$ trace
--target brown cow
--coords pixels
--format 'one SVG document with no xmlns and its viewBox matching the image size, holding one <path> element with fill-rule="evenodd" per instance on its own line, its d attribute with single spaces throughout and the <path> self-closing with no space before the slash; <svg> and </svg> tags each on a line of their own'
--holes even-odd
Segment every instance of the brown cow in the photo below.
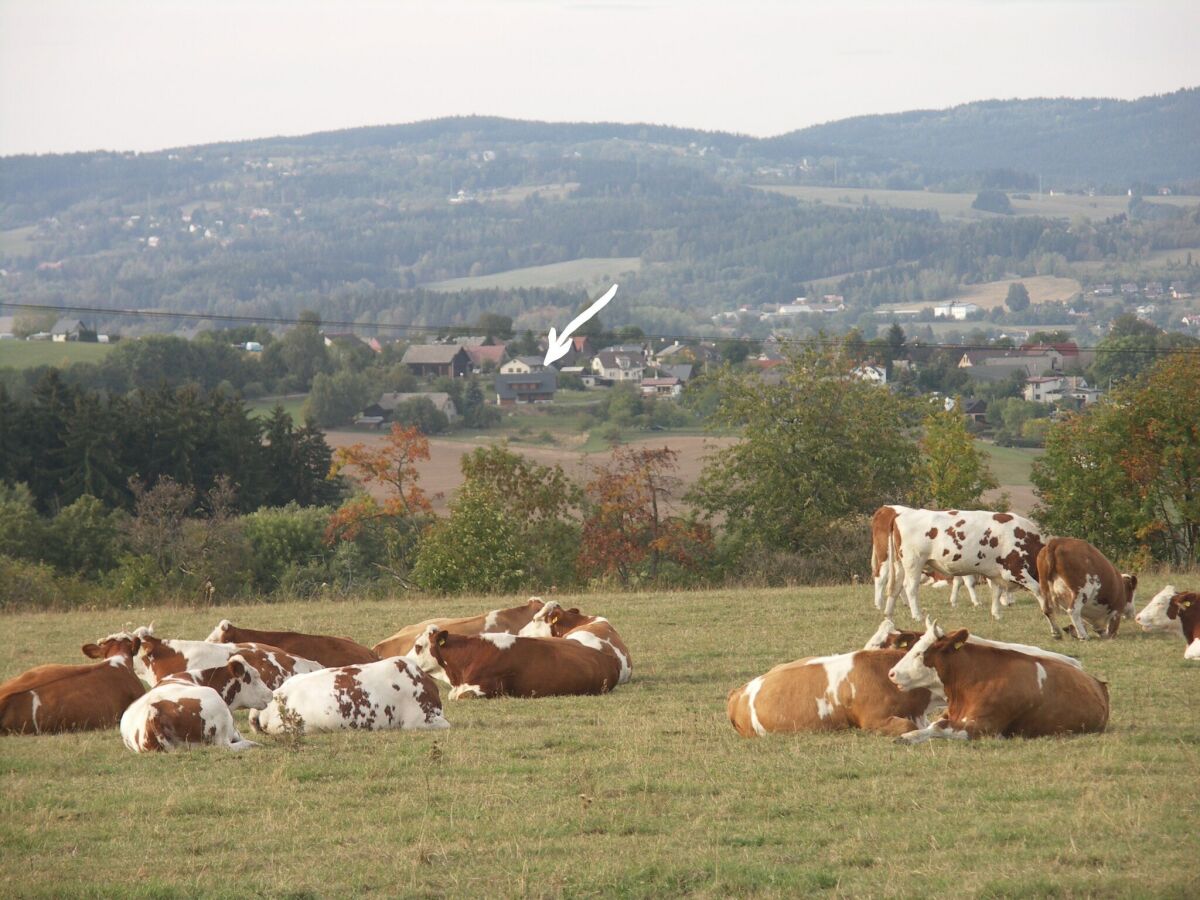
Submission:
<svg viewBox="0 0 1200 900">
<path fill-rule="evenodd" d="M 885 619 L 862 649 L 910 649 L 921 637 L 924 632 L 897 630 L 891 619 Z M 976 644 L 1013 650 L 1030 655 L 1043 657 L 1058 661 L 1078 669 L 1082 668 L 1080 661 L 1072 657 L 1031 645 L 991 640 L 971 634 L 967 641 Z M 940 627 L 935 626 L 939 638 L 945 634 Z"/>
<path fill-rule="evenodd" d="M 1069 733 L 1103 732 L 1109 716 L 1108 685 L 1076 668 L 1050 658 L 971 642 L 965 629 L 940 637 L 935 623 L 930 623 L 924 635 L 887 674 L 901 690 L 943 691 L 949 708 L 941 718 L 927 727 L 899 736 L 906 743 L 918 743 L 934 738 L 968 739 L 986 736 L 1012 736 L 1035 737 Z"/>
<path fill-rule="evenodd" d="M 620 664 L 619 684 L 626 684 L 631 676 L 631 660 L 629 652 L 617 631 L 605 617 L 583 615 L 578 608 L 565 609 L 556 601 L 551 600 L 536 613 L 532 621 L 517 634 L 523 637 L 552 637 L 574 640 L 594 649 L 614 655 Z"/>
<path fill-rule="evenodd" d="M 1168 585 L 1159 592 L 1135 618 L 1145 631 L 1169 631 L 1181 634 L 1188 645 L 1183 658 L 1190 660 L 1200 660 L 1200 593 L 1177 591 L 1173 585 Z"/>
<path fill-rule="evenodd" d="M 287 631 L 265 631 L 235 627 L 228 619 L 223 619 L 206 640 L 218 643 L 257 643 L 279 648 L 295 656 L 314 661 L 326 667 L 337 667 L 378 661 L 379 657 L 374 652 L 346 637 L 316 635 Z"/>
<path fill-rule="evenodd" d="M 132 635 L 122 632 L 82 646 L 84 655 L 104 662 L 81 665 L 41 665 L 0 684 L 0 733 L 28 734 L 108 728 L 117 725 L 125 709 L 145 692 L 142 683 L 134 673 L 132 659 L 137 639 Z"/>
<path fill-rule="evenodd" d="M 927 716 L 936 701 L 928 690 L 901 691 L 887 679 L 887 671 L 905 656 L 904 649 L 856 651 L 833 656 L 805 658 L 778 666 L 728 694 L 727 712 L 734 729 L 744 737 L 762 736 L 770 732 L 827 731 L 857 728 L 896 736 L 927 725 Z"/>
<path fill-rule="evenodd" d="M 181 640 L 163 640 L 154 636 L 151 628 L 139 628 L 136 634 L 140 640 L 135 661 L 141 668 L 143 676 L 154 686 L 167 676 L 188 671 L 200 671 L 222 666 L 234 655 L 238 655 L 254 668 L 272 690 L 293 675 L 315 671 L 325 668 L 320 663 L 292 655 L 279 648 L 257 643 L 236 644 Z"/>
<path fill-rule="evenodd" d="M 1080 640 L 1088 640 L 1085 621 L 1102 637 L 1116 637 L 1121 617 L 1131 618 L 1137 579 L 1136 575 L 1119 573 L 1104 555 L 1087 541 L 1071 538 L 1051 538 L 1036 557 L 1041 594 L 1041 608 L 1056 639 L 1062 639 L 1062 631 L 1053 617 L 1058 609 L 1068 614 L 1072 622 L 1066 629 Z"/>
<path fill-rule="evenodd" d="M 615 656 L 593 649 L 575 641 L 552 638 L 526 638 L 509 634 L 459 635 L 432 626 L 416 640 L 412 653 L 420 655 L 428 652 L 445 672 L 453 687 L 449 696 L 451 700 L 475 697 L 489 698 L 501 696 L 532 697 L 563 695 L 601 694 L 612 690 L 618 682 L 621 667 Z"/>
<path fill-rule="evenodd" d="M 472 636 L 487 633 L 503 633 L 516 634 L 533 619 L 534 615 L 544 606 L 541 598 L 531 597 L 527 603 L 513 608 L 493 610 L 484 614 L 463 618 L 435 618 L 404 627 L 390 637 L 376 644 L 372 650 L 381 658 L 409 655 L 418 637 L 424 633 L 428 627 L 433 626 L 459 635 Z"/>
</svg>

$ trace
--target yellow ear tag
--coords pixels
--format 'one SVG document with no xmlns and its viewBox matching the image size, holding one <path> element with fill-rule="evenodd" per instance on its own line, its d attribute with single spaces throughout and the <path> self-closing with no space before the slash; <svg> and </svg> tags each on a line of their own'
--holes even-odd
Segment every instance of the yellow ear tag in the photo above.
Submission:
<svg viewBox="0 0 1200 900">
<path fill-rule="evenodd" d="M 556 624 L 560 617 L 556 614 L 550 618 L 550 624 Z"/>
<path fill-rule="evenodd" d="M 1181 609 L 1185 609 L 1189 608 L 1192 603 L 1190 599 L 1185 601 L 1180 601 L 1178 605 Z"/>
<path fill-rule="evenodd" d="M 438 645 L 440 646 L 444 646 L 446 642 L 446 638 L 444 636 L 440 638 L 439 637 Z"/>
<path fill-rule="evenodd" d="M 953 649 L 956 650 L 960 649 L 963 645 L 963 641 L 962 643 L 961 641 L 954 644 Z"/>
</svg>

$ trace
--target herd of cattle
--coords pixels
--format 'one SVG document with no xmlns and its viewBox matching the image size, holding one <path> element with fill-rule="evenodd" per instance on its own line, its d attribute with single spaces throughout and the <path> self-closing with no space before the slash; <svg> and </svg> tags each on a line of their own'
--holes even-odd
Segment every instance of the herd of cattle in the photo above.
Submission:
<svg viewBox="0 0 1200 900">
<path fill-rule="evenodd" d="M 603 694 L 629 681 L 632 671 L 630 652 L 609 620 L 534 597 L 522 605 L 466 618 L 432 619 L 408 626 L 369 649 L 347 638 L 239 628 L 224 619 L 205 640 L 160 639 L 151 626 L 116 633 L 81 648 L 96 664 L 38 666 L 0 685 L 0 733 L 26 734 L 119 727 L 124 744 L 135 753 L 214 744 L 234 751 L 257 745 L 240 735 L 231 711 L 248 708 L 251 728 L 261 733 L 448 728 L 436 680 L 449 685 L 449 699 Z M 1104 730 L 1110 713 L 1107 686 L 1070 657 L 1027 645 L 988 641 L 962 630 L 947 633 L 931 620 L 923 632 L 897 630 L 891 617 L 901 591 L 915 620 L 922 618 L 916 591 L 922 583 L 950 583 L 952 606 L 961 583 L 977 605 L 976 583 L 986 580 L 992 587 L 992 615 L 998 619 L 1014 587 L 1034 593 L 1055 637 L 1063 636 L 1054 614 L 1064 612 L 1074 637 L 1086 641 L 1088 625 L 1100 636 L 1116 637 L 1120 621 L 1132 614 L 1137 577 L 1119 573 L 1098 550 L 1081 540 L 1042 537 L 1035 523 L 1014 514 L 983 511 L 936 511 L 885 505 L 871 523 L 875 604 L 887 617 L 862 650 L 786 663 L 730 692 L 726 712 L 741 735 L 860 728 L 919 742 L 935 737 L 1027 736 Z M 1167 586 L 1135 617 L 1142 629 L 1182 632 L 1188 659 L 1200 659 L 1200 596 Z"/>
</svg>

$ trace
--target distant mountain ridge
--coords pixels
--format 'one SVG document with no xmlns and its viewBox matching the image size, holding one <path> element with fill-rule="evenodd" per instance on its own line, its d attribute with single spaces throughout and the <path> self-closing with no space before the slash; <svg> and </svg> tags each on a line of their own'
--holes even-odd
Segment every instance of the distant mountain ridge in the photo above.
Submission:
<svg viewBox="0 0 1200 900">
<path fill-rule="evenodd" d="M 1123 182 L 1159 183 L 1200 179 L 1200 87 L 1128 101 L 1109 99 L 1054 99 L 992 100 L 969 103 L 942 110 L 918 110 L 895 114 L 860 116 L 802 129 L 763 142 L 776 154 L 857 154 L 915 164 L 928 172 L 938 174 L 1010 169 L 1064 181 L 1073 186 L 1087 183 L 1110 186 Z"/>
</svg>

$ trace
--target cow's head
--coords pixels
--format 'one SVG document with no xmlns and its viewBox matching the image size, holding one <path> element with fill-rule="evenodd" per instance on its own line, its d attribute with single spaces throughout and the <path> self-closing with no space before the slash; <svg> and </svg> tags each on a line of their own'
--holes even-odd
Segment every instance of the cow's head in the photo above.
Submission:
<svg viewBox="0 0 1200 900">
<path fill-rule="evenodd" d="M 438 669 L 442 665 L 435 656 L 433 652 L 433 643 L 434 635 L 441 631 L 436 625 L 429 625 L 415 640 L 412 647 L 404 657 L 411 660 L 426 672 Z"/>
<path fill-rule="evenodd" d="M 107 636 L 99 641 L 82 645 L 81 650 L 86 657 L 102 660 L 117 657 L 128 657 L 132 660 L 133 656 L 137 653 L 141 639 L 128 632 L 122 631 Z"/>
<path fill-rule="evenodd" d="M 549 637 L 554 636 L 553 627 L 561 616 L 563 611 L 561 605 L 556 601 L 552 600 L 541 606 L 530 622 L 520 629 L 518 635 L 524 637 Z"/>
<path fill-rule="evenodd" d="M 1183 633 L 1182 624 L 1177 615 L 1173 618 L 1168 612 L 1172 599 L 1179 593 L 1174 585 L 1167 585 L 1155 595 L 1135 617 L 1137 624 L 1146 632 L 1162 631 Z"/>
<path fill-rule="evenodd" d="M 1178 593 L 1170 599 L 1167 609 L 1167 615 L 1169 619 L 1179 621 L 1182 628 L 1182 621 L 1185 614 L 1196 602 L 1197 595 L 1192 593 Z"/>
<path fill-rule="evenodd" d="M 229 679 L 228 685 L 223 697 L 231 710 L 242 708 L 262 710 L 266 708 L 273 699 L 273 692 L 266 684 L 257 670 L 246 662 L 241 655 L 233 655 L 224 667 L 228 673 Z"/>
<path fill-rule="evenodd" d="M 889 618 L 885 618 L 875 632 L 867 642 L 862 649 L 909 649 L 921 637 L 921 632 L 896 630 L 894 621 Z"/>
<path fill-rule="evenodd" d="M 921 688 L 941 691 L 942 683 L 928 655 L 936 646 L 948 640 L 937 622 L 927 619 L 927 629 L 910 648 L 906 654 L 888 673 L 889 678 L 900 690 L 910 690 Z M 967 632 L 963 630 L 955 633 L 954 637 L 962 636 L 962 642 L 966 640 Z"/>
<path fill-rule="evenodd" d="M 1135 595 L 1138 583 L 1138 578 L 1136 574 L 1122 573 L 1121 577 L 1125 590 L 1127 606 L 1132 607 L 1135 602 Z"/>
<path fill-rule="evenodd" d="M 231 621 L 223 618 L 205 640 L 208 642 L 219 643 L 224 643 L 228 642 L 226 635 L 234 627 Z"/>
</svg>

